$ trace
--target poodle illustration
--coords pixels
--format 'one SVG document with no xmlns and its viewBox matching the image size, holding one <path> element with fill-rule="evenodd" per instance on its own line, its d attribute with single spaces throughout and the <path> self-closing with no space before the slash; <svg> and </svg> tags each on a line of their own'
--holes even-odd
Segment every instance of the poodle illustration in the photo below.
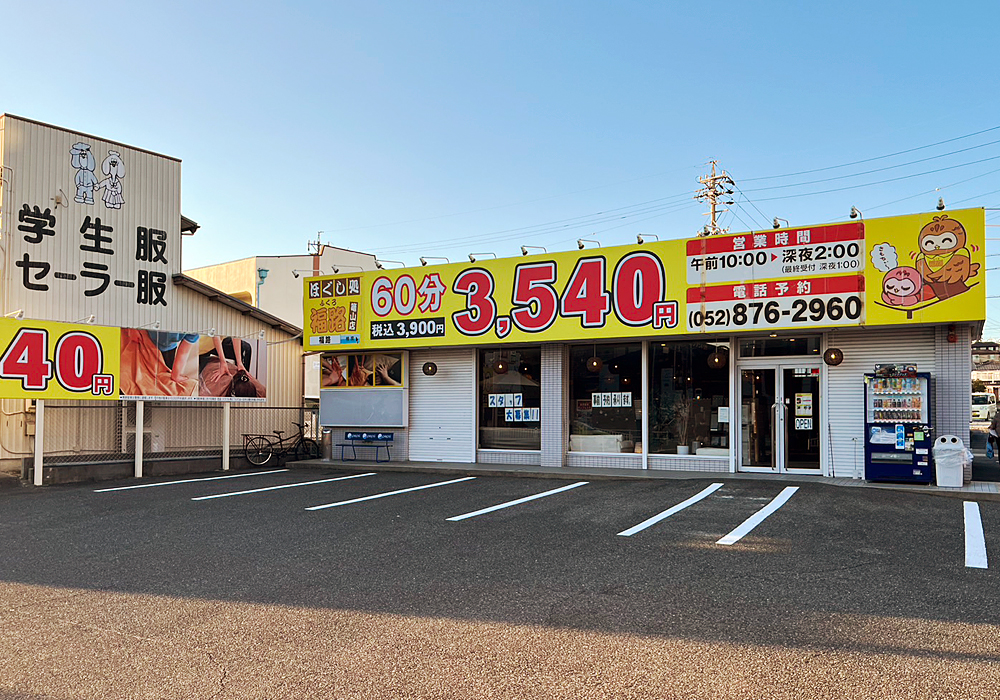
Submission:
<svg viewBox="0 0 1000 700">
<path fill-rule="evenodd" d="M 956 220 L 949 219 L 947 215 L 936 216 L 922 228 L 918 237 L 920 252 L 916 259 L 916 267 L 927 286 L 931 288 L 939 299 L 946 299 L 967 291 L 966 280 L 978 274 L 979 264 L 970 262 L 970 251 L 966 247 L 967 235 L 963 225 Z"/>
<path fill-rule="evenodd" d="M 122 194 L 123 188 L 121 180 L 125 175 L 124 163 L 119 153 L 115 151 L 109 151 L 101 166 L 105 179 L 96 184 L 96 188 L 105 190 L 102 197 L 106 207 L 110 209 L 120 209 L 125 201 Z"/>
<path fill-rule="evenodd" d="M 88 144 L 78 142 L 71 147 L 71 166 L 77 169 L 75 180 L 77 190 L 75 202 L 94 205 L 94 188 L 99 183 L 95 174 L 96 162 Z"/>
</svg>

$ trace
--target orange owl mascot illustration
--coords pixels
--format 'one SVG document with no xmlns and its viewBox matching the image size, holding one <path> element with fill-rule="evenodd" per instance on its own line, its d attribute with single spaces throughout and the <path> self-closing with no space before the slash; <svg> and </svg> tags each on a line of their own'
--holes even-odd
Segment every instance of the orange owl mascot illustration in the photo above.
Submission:
<svg viewBox="0 0 1000 700">
<path fill-rule="evenodd" d="M 926 284 L 939 299 L 943 300 L 965 292 L 969 287 L 964 282 L 977 274 L 980 264 L 971 262 L 969 251 L 966 247 L 967 234 L 961 223 L 943 215 L 934 217 L 932 221 L 924 226 L 919 233 L 918 242 L 920 251 L 914 264 Z"/>
</svg>

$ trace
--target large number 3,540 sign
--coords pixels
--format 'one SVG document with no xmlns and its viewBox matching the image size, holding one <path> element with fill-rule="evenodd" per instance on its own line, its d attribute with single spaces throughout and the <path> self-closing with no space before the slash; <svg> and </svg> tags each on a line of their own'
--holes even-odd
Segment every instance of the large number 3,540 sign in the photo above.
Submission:
<svg viewBox="0 0 1000 700">
<path fill-rule="evenodd" d="M 666 281 L 662 262 L 654 255 L 645 251 L 629 254 L 621 259 L 614 270 L 610 292 L 606 289 L 607 261 L 603 256 L 583 258 L 578 261 L 565 286 L 561 298 L 555 286 L 557 279 L 557 267 L 554 261 L 521 264 L 515 268 L 509 318 L 498 314 L 498 307 L 494 297 L 496 285 L 492 274 L 487 269 L 473 268 L 460 272 L 453 285 L 453 291 L 466 297 L 465 309 L 451 315 L 455 327 L 465 336 L 480 336 L 495 327 L 499 336 L 504 337 L 513 326 L 524 332 L 534 333 L 546 330 L 559 318 L 578 317 L 584 328 L 602 328 L 612 309 L 620 323 L 634 327 L 650 325 L 655 329 L 677 326 L 677 301 L 665 301 Z"/>
<path fill-rule="evenodd" d="M 43 392 L 47 390 L 53 377 L 62 388 L 70 392 L 111 395 L 114 389 L 114 376 L 104 374 L 104 354 L 100 341 L 93 335 L 83 331 L 71 331 L 60 336 L 56 342 L 53 360 L 49 360 L 49 332 L 44 329 L 20 328 L 0 357 L 0 379 L 20 380 L 22 390 L 33 392 Z"/>
</svg>

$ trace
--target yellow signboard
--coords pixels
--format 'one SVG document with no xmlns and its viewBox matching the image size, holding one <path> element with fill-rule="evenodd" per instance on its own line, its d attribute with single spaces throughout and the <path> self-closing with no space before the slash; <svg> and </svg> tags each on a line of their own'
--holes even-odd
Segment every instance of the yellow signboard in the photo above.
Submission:
<svg viewBox="0 0 1000 700">
<path fill-rule="evenodd" d="M 200 335 L 192 333 L 96 326 L 24 319 L 20 320 L 0 318 L 0 398 L 18 399 L 135 400 L 238 401 L 263 402 L 266 397 L 267 369 L 267 349 L 265 340 Z M 396 375 L 381 361 L 375 373 Z"/>
<path fill-rule="evenodd" d="M 985 212 L 982 208 L 879 219 L 865 223 L 868 255 L 865 275 L 868 292 L 867 325 L 892 325 L 910 323 L 940 323 L 984 320 L 986 311 L 985 244 Z"/>
<path fill-rule="evenodd" d="M 120 328 L 100 327 L 41 321 L 5 319 L 0 324 L 0 398 L 117 400 L 119 395 Z"/>
<path fill-rule="evenodd" d="M 982 320 L 985 316 L 984 253 L 984 211 L 975 209 L 796 228 L 780 229 L 487 261 L 307 279 L 304 288 L 306 349 L 310 350 L 396 348 L 661 336 L 689 334 Z"/>
</svg>

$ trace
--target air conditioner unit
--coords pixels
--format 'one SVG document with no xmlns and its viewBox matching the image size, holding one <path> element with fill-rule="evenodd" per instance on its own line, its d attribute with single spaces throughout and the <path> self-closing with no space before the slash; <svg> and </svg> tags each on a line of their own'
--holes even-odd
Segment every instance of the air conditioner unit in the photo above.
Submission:
<svg viewBox="0 0 1000 700">
<path fill-rule="evenodd" d="M 155 452 L 163 452 L 164 450 L 162 435 L 152 430 L 148 430 L 144 429 L 142 433 L 142 450 L 143 454 Z M 122 452 L 134 455 L 136 446 L 136 432 L 134 428 L 124 428 L 122 435 Z"/>
<path fill-rule="evenodd" d="M 130 454 L 134 454 L 136 450 L 136 432 L 134 428 L 124 428 L 122 436 L 122 452 Z M 142 451 L 144 454 L 152 451 L 152 431 L 144 430 L 142 436 Z"/>
</svg>

